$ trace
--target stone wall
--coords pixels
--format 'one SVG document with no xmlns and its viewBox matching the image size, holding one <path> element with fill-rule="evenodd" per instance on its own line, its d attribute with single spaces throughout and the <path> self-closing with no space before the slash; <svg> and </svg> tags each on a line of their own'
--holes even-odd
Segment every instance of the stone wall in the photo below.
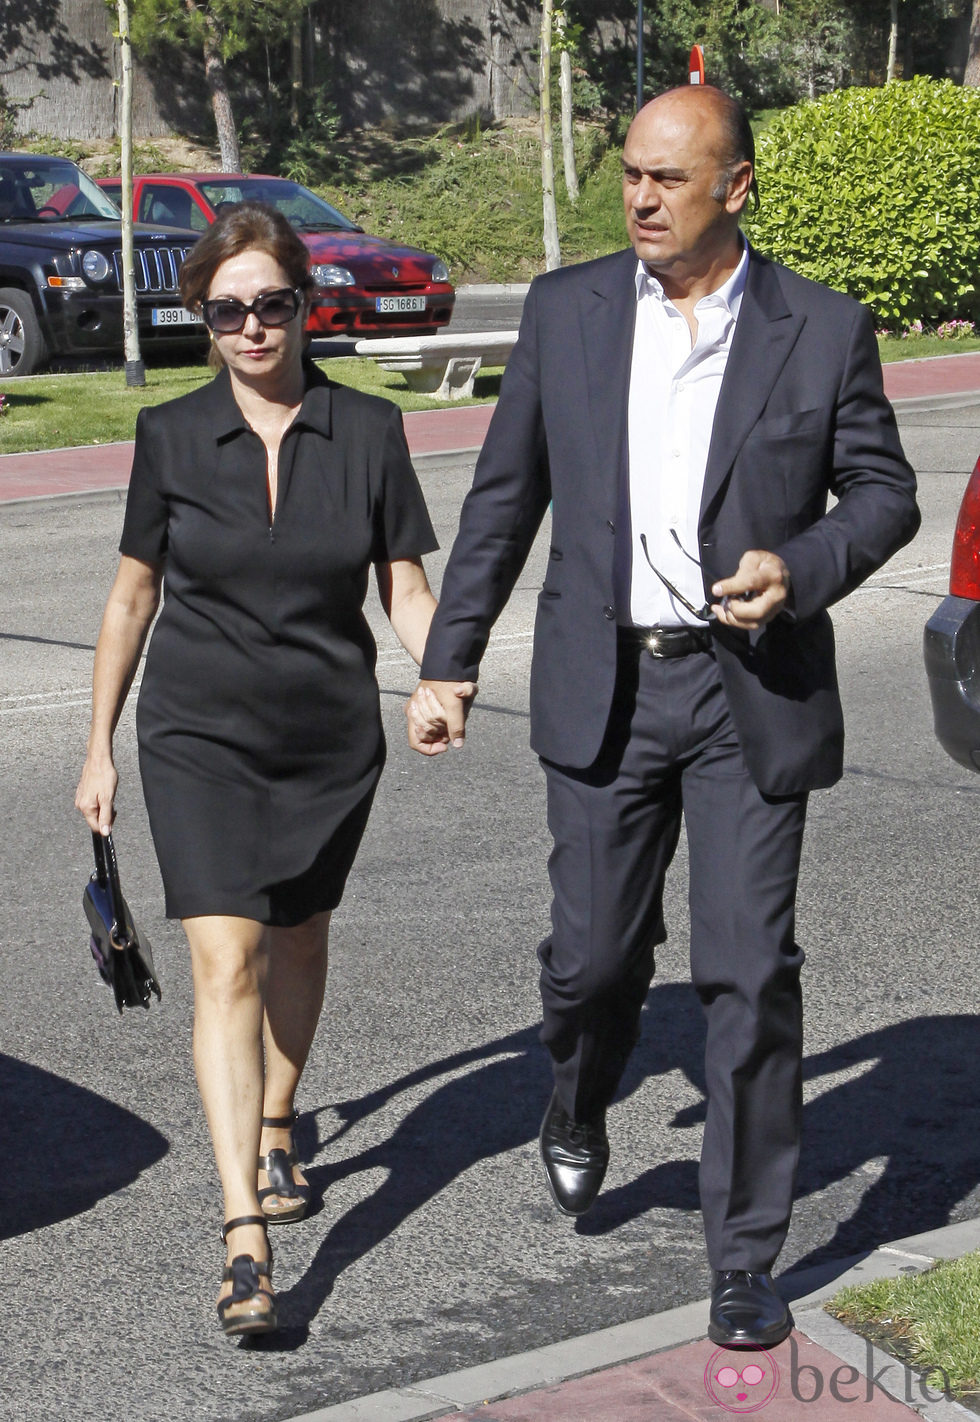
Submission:
<svg viewBox="0 0 980 1422">
<path fill-rule="evenodd" d="M 332 98 L 346 121 L 370 126 L 386 120 L 422 124 L 461 120 L 476 114 L 495 120 L 533 112 L 536 89 L 535 59 L 540 10 L 536 0 L 312 0 L 305 32 L 308 72 L 327 77 Z M 117 134 L 118 62 L 111 11 L 99 0 L 0 0 L 0 82 L 8 98 L 22 105 L 17 127 L 71 139 L 106 139 Z M 174 130 L 192 134 L 211 131 L 201 65 L 194 56 L 174 56 L 165 65 L 136 62 L 134 88 L 134 133 L 139 140 L 160 137 Z"/>
</svg>

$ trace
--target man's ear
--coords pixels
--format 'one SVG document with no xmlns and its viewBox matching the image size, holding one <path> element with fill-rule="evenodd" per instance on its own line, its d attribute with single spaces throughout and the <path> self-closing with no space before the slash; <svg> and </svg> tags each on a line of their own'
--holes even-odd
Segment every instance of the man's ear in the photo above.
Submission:
<svg viewBox="0 0 980 1422">
<path fill-rule="evenodd" d="M 753 186 L 754 176 L 753 164 L 746 160 L 738 165 L 729 181 L 727 194 L 724 205 L 728 211 L 735 214 L 740 213 L 745 206 Z"/>
</svg>

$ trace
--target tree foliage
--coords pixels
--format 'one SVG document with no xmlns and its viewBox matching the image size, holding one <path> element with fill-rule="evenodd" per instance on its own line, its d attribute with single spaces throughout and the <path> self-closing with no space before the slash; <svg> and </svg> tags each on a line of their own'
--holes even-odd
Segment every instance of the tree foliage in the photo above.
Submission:
<svg viewBox="0 0 980 1422">
<path fill-rule="evenodd" d="M 764 252 L 809 277 L 846 292 L 871 305 L 881 326 L 899 330 L 917 319 L 929 324 L 956 317 L 980 320 L 977 262 L 977 234 L 980 229 L 980 90 L 920 77 L 874 89 L 849 89 L 791 108 L 776 116 L 760 137 L 756 157 L 762 204 L 746 223 L 749 238 Z"/>
</svg>

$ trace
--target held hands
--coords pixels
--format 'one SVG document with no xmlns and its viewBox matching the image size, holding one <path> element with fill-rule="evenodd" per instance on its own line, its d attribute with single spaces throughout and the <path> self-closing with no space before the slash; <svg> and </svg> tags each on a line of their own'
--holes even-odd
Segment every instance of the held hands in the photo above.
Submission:
<svg viewBox="0 0 980 1422">
<path fill-rule="evenodd" d="M 421 754 L 431 756 L 448 750 L 450 745 L 457 749 L 463 747 L 465 736 L 465 721 L 478 688 L 474 682 L 461 682 L 422 680 L 409 700 L 405 704 L 409 744 Z"/>
<path fill-rule="evenodd" d="M 763 627 L 785 609 L 790 591 L 790 574 L 786 564 L 775 554 L 761 550 L 749 550 L 742 555 L 737 571 L 732 577 L 716 582 L 710 590 L 718 602 L 712 605 L 712 610 L 719 624 L 747 631 Z"/>
<path fill-rule="evenodd" d="M 90 756 L 85 763 L 75 796 L 75 805 L 93 832 L 108 834 L 115 817 L 114 801 L 119 777 L 111 760 L 96 761 Z"/>
</svg>

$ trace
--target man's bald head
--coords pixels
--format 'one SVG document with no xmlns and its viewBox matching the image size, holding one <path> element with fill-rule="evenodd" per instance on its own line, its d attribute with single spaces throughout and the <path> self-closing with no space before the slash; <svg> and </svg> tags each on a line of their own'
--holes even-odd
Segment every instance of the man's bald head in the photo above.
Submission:
<svg viewBox="0 0 980 1422">
<path fill-rule="evenodd" d="M 638 124 L 643 128 L 654 116 L 672 108 L 679 116 L 688 115 L 707 124 L 706 140 L 710 142 L 724 174 L 720 179 L 716 195 L 719 199 L 723 196 L 724 183 L 732 178 L 741 164 L 747 162 L 752 165 L 753 173 L 750 193 L 758 203 L 758 190 L 755 174 L 755 151 L 754 138 L 747 114 L 738 101 L 715 86 L 686 84 L 667 90 L 645 104 L 634 119 L 631 128 Z"/>
</svg>

